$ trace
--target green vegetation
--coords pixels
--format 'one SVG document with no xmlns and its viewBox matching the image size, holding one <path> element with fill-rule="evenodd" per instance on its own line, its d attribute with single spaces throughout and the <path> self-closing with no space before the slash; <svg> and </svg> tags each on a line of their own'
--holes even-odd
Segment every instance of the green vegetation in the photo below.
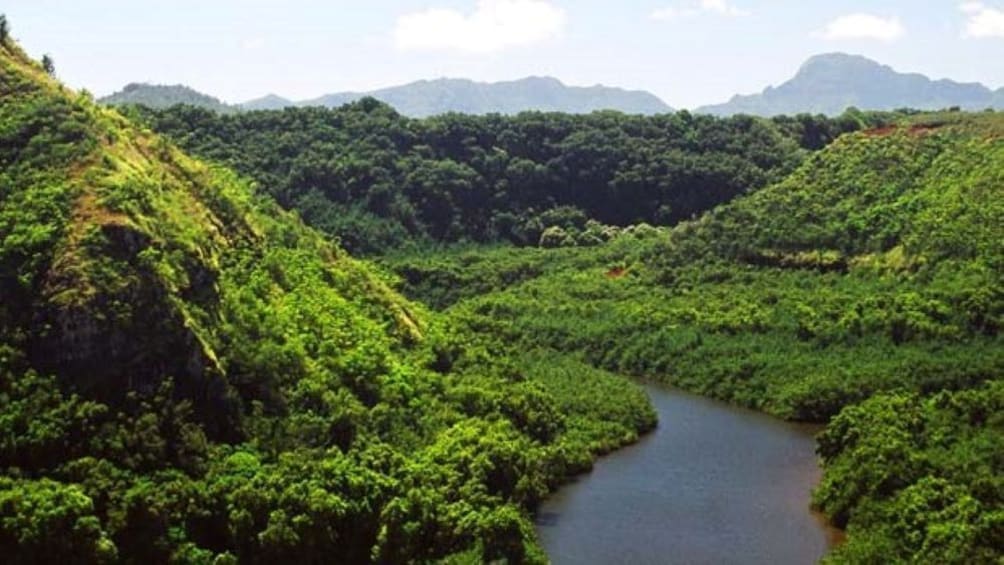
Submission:
<svg viewBox="0 0 1004 565">
<path fill-rule="evenodd" d="M 1004 428 L 999 417 L 1004 356 L 1000 335 L 1004 314 L 1004 209 L 1000 181 L 1004 159 L 1004 119 L 998 114 L 938 114 L 911 117 L 899 125 L 848 135 L 811 157 L 785 180 L 676 227 L 621 234 L 602 246 L 536 250 L 467 248 L 385 258 L 406 293 L 446 311 L 459 324 L 512 343 L 580 354 L 589 364 L 623 374 L 645 376 L 794 420 L 833 421 L 819 444 L 827 472 L 815 500 L 838 525 L 849 527 L 850 541 L 831 558 L 835 561 L 873 562 L 881 558 L 951 563 L 991 563 L 1000 556 Z"/>
<path fill-rule="evenodd" d="M 589 468 L 594 456 L 634 440 L 656 422 L 641 389 L 571 360 L 541 356 L 509 360 L 495 342 L 473 335 L 395 294 L 375 267 L 355 260 L 226 170 L 191 159 L 159 136 L 139 130 L 123 117 L 65 89 L 9 41 L 0 50 L 0 385 L 0 552 L 6 562 L 158 563 L 403 562 L 454 559 L 542 562 L 528 513 L 546 493 L 572 474 Z"/>
<path fill-rule="evenodd" d="M 582 116 L 530 112 L 513 117 L 452 114 L 425 120 L 407 119 L 371 98 L 336 109 L 308 108 L 223 115 L 192 107 L 176 107 L 165 111 L 137 110 L 137 116 L 196 155 L 231 167 L 257 181 L 260 189 L 276 198 L 284 206 L 298 211 L 307 223 L 337 238 L 352 253 L 381 253 L 416 244 L 470 242 L 510 242 L 521 245 L 569 245 L 562 233 L 543 238 L 549 227 L 578 235 L 591 230 L 581 242 L 597 244 L 607 226 L 626 226 L 637 223 L 670 224 L 704 212 L 743 193 L 783 179 L 811 150 L 819 149 L 843 133 L 886 122 L 892 115 L 851 113 L 835 120 L 809 116 L 768 120 L 746 117 L 723 119 L 680 113 L 649 117 L 603 112 Z"/>
<path fill-rule="evenodd" d="M 943 392 L 927 397 L 906 393 L 882 394 L 847 409 L 834 419 L 821 437 L 819 450 L 828 471 L 815 495 L 816 503 L 839 524 L 848 526 L 849 542 L 836 551 L 831 561 L 859 563 L 912 561 L 927 563 L 998 563 L 1001 556 L 1004 519 L 1004 476 L 1001 472 L 1004 454 L 1004 383 L 999 379 L 978 388 L 956 392 Z"/>
<path fill-rule="evenodd" d="M 850 538 L 829 559 L 836 562 L 996 563 L 1004 553 L 1004 385 L 1004 275 L 1004 120 L 999 114 L 847 114 L 839 118 L 718 119 L 681 113 L 647 118 L 608 113 L 406 119 L 372 98 L 335 110 L 312 108 L 222 116 L 190 107 L 127 112 L 215 165 L 191 159 L 163 137 L 63 87 L 8 40 L 0 43 L 0 539 L 0 551 L 9 562 L 400 562 L 544 561 L 528 515 L 553 487 L 656 424 L 642 390 L 614 373 L 646 377 L 792 419 L 830 423 L 818 441 L 825 474 L 814 501 Z M 379 266 L 350 258 L 321 232 L 362 253 L 386 252 Z"/>
<path fill-rule="evenodd" d="M 55 64 L 53 60 L 50 55 L 47 54 L 42 56 L 41 62 L 42 68 L 47 74 L 51 76 L 55 76 Z"/>
</svg>

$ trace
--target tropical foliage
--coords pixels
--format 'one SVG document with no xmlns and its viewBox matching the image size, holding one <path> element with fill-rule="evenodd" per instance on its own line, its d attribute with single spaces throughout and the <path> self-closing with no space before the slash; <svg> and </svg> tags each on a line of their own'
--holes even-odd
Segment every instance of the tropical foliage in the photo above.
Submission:
<svg viewBox="0 0 1004 565">
<path fill-rule="evenodd" d="M 577 353 L 592 365 L 620 373 L 647 377 L 792 419 L 831 423 L 819 441 L 826 473 L 816 497 L 819 507 L 850 532 L 850 541 L 831 558 L 836 561 L 873 562 L 885 559 L 961 563 L 993 562 L 1000 557 L 1004 427 L 999 419 L 1004 353 L 1000 332 L 1004 318 L 1004 203 L 1000 182 L 1004 160 L 1004 120 L 997 114 L 946 114 L 909 117 L 902 125 L 847 135 L 811 158 L 784 180 L 672 229 L 631 230 L 600 246 L 534 250 L 464 248 L 387 257 L 384 262 L 399 275 L 403 291 L 441 309 L 467 328 L 517 344 Z"/>
<path fill-rule="evenodd" d="M 9 41 L 0 48 L 0 459 L 0 552 L 6 562 L 405 562 L 464 556 L 476 560 L 543 561 L 528 514 L 540 499 L 569 475 L 589 468 L 595 456 L 637 438 L 655 418 L 641 389 L 571 360 L 510 362 L 503 352 L 397 296 L 373 266 L 356 261 L 229 172 L 188 158 L 173 146 L 82 95 L 69 93 Z"/>
<path fill-rule="evenodd" d="M 60 562 L 544 562 L 529 515 L 550 489 L 656 425 L 644 392 L 621 375 L 644 376 L 788 418 L 830 423 L 818 440 L 825 473 L 814 503 L 850 536 L 829 558 L 836 562 L 996 563 L 1004 552 L 1004 426 L 1002 404 L 1004 293 L 1004 120 L 998 114 L 847 114 L 840 118 L 717 119 L 681 113 L 646 118 L 604 113 L 406 119 L 371 98 L 336 110 L 298 109 L 221 116 L 189 107 L 127 111 L 169 139 L 66 89 L 11 42 L 6 20 L 0 21 L 0 554 L 11 563 Z M 384 252 L 379 265 L 350 258 L 329 236 L 362 253 Z M 174 142 L 214 163 L 189 158 Z"/>
<path fill-rule="evenodd" d="M 285 207 L 297 210 L 307 223 L 339 239 L 351 253 L 380 253 L 416 243 L 511 242 L 520 245 L 562 245 L 565 237 L 544 237 L 549 227 L 584 233 L 588 221 L 598 222 L 597 232 L 606 225 L 625 226 L 639 222 L 670 224 L 702 212 L 745 192 L 779 180 L 794 168 L 809 151 L 823 147 L 840 134 L 889 120 L 891 115 L 851 113 L 837 119 L 808 116 L 768 120 L 746 117 L 719 119 L 682 112 L 650 117 L 601 112 L 583 116 L 533 112 L 512 117 L 450 114 L 424 120 L 407 119 L 372 98 L 334 109 L 306 108 L 224 115 L 185 105 L 159 111 L 137 108 L 134 114 L 196 155 L 231 167 L 253 178 Z"/>
</svg>

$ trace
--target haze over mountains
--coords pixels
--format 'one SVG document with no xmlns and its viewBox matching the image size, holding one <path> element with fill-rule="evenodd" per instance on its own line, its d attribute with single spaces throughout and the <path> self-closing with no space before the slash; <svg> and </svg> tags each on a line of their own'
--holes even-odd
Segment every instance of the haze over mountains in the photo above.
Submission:
<svg viewBox="0 0 1004 565">
<path fill-rule="evenodd" d="M 236 111 L 238 107 L 229 105 L 212 96 L 204 94 L 184 85 L 160 85 L 141 83 L 130 83 L 121 90 L 108 96 L 100 98 L 99 102 L 109 105 L 121 105 L 138 104 L 153 108 L 165 108 L 180 104 L 185 104 L 204 108 L 223 113 Z"/>
<path fill-rule="evenodd" d="M 103 103 L 114 104 L 138 103 L 155 108 L 163 108 L 182 102 L 208 108 L 215 111 L 270 110 L 291 106 L 319 106 L 336 107 L 369 96 L 389 104 L 405 115 L 418 118 L 451 112 L 474 114 L 500 113 L 513 114 L 528 110 L 551 111 L 571 113 L 588 113 L 599 110 L 617 110 L 625 113 L 649 115 L 674 111 L 656 96 L 647 92 L 601 86 L 583 87 L 569 86 L 552 77 L 530 77 L 519 80 L 491 83 L 477 82 L 465 79 L 447 79 L 425 80 L 368 92 L 347 92 L 328 94 L 312 100 L 294 101 L 273 94 L 229 107 L 210 97 L 183 86 L 140 85 L 131 84 L 123 91 L 101 99 Z"/>
<path fill-rule="evenodd" d="M 1004 89 L 993 91 L 980 83 L 960 83 L 950 80 L 932 80 L 922 74 L 897 72 L 890 67 L 861 56 L 837 53 L 814 56 L 804 63 L 793 78 L 777 87 L 768 87 L 760 94 L 734 96 L 728 103 L 697 108 L 696 112 L 717 115 L 728 115 L 743 113 L 764 116 L 804 113 L 840 114 L 850 106 L 865 110 L 892 110 L 902 108 L 934 110 L 956 106 L 969 110 L 1004 107 Z"/>
<path fill-rule="evenodd" d="M 273 94 L 232 106 L 182 85 L 169 86 L 132 83 L 116 93 L 99 100 L 107 104 L 140 104 L 159 109 L 185 103 L 225 113 L 243 110 L 272 110 L 292 106 L 317 106 L 336 107 L 369 96 L 389 104 L 403 115 L 419 118 L 451 112 L 471 114 L 515 114 L 528 110 L 585 113 L 601 110 L 615 110 L 630 114 L 648 115 L 671 112 L 671 107 L 651 93 L 604 86 L 580 87 L 566 85 L 553 77 L 529 77 L 520 80 L 486 83 L 462 79 L 423 80 L 373 91 L 333 93 L 309 100 L 295 101 Z M 957 106 L 969 110 L 1004 107 L 1004 88 L 995 91 L 979 83 L 961 83 L 946 79 L 933 80 L 919 73 L 900 73 L 890 67 L 858 55 L 831 53 L 813 56 L 801 66 L 793 78 L 778 86 L 769 86 L 760 94 L 736 95 L 726 103 L 699 107 L 694 112 L 717 115 L 750 114 L 764 116 L 804 113 L 838 115 L 850 107 L 866 110 L 890 110 L 904 108 L 932 110 Z"/>
</svg>

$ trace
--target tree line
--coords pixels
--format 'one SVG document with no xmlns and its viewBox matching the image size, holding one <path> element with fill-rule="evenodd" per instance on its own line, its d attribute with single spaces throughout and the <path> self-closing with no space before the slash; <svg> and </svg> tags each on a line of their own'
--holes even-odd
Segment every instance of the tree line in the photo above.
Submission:
<svg viewBox="0 0 1004 565">
<path fill-rule="evenodd" d="M 681 112 L 650 117 L 601 112 L 585 115 L 528 112 L 516 116 L 451 114 L 420 120 L 406 118 L 372 98 L 337 108 L 295 108 L 224 115 L 185 105 L 159 111 L 136 107 L 128 111 L 195 154 L 226 165 L 254 179 L 262 191 L 275 197 L 284 206 L 298 211 L 307 222 L 337 238 L 350 252 L 374 254 L 416 243 L 505 242 L 537 246 L 549 226 L 583 231 L 587 219 L 604 226 L 625 226 L 642 222 L 668 226 L 780 179 L 812 151 L 824 147 L 841 134 L 887 122 L 892 115 L 850 112 L 838 118 L 805 115 L 767 120 L 746 116 L 723 119 Z"/>
</svg>

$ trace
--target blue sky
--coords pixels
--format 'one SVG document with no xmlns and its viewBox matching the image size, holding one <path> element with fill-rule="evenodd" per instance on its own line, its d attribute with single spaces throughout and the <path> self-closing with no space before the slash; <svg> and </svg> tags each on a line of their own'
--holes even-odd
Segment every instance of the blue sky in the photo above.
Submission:
<svg viewBox="0 0 1004 565">
<path fill-rule="evenodd" d="M 178 0 L 6 0 L 0 7 L 12 24 L 14 35 L 32 55 L 52 54 L 62 80 L 104 96 L 129 82 L 182 83 L 234 103 L 273 92 L 298 100 L 341 90 L 366 90 L 424 78 L 465 77 L 480 80 L 505 80 L 531 75 L 550 75 L 575 85 L 603 84 L 649 90 L 677 108 L 724 101 L 735 93 L 751 93 L 789 78 L 807 57 L 821 52 L 842 51 L 865 55 L 901 70 L 964 81 L 979 81 L 995 88 L 1004 86 L 1004 0 L 968 1 L 917 0 L 859 1 L 747 0 Z"/>
</svg>

